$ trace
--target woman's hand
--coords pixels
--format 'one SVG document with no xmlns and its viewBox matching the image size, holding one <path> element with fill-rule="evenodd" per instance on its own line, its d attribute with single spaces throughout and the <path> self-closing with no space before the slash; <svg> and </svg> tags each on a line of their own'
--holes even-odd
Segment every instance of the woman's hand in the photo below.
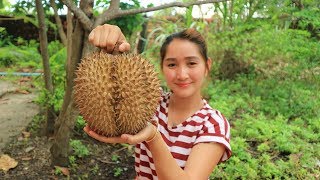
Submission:
<svg viewBox="0 0 320 180">
<path fill-rule="evenodd" d="M 111 53 L 126 52 L 130 50 L 130 44 L 126 41 L 125 37 L 118 26 L 106 24 L 100 26 L 98 26 L 90 32 L 88 39 L 94 46 L 104 49 L 107 53 Z"/>
<path fill-rule="evenodd" d="M 136 135 L 124 134 L 123 134 L 119 137 L 107 137 L 100 135 L 96 133 L 92 130 L 90 128 L 88 125 L 84 127 L 84 131 L 91 137 L 99 141 L 106 143 L 122 143 L 135 144 L 140 143 L 144 141 L 152 139 L 152 138 L 155 134 L 157 130 L 155 126 L 153 124 L 149 123 L 148 124 L 148 125 L 138 133 Z"/>
</svg>

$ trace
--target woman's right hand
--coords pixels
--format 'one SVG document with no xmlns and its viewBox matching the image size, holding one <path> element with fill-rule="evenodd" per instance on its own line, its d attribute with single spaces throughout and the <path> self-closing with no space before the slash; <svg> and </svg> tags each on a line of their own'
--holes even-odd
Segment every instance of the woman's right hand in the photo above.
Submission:
<svg viewBox="0 0 320 180">
<path fill-rule="evenodd" d="M 111 53 L 126 52 L 130 50 L 130 44 L 127 42 L 125 37 L 118 26 L 106 24 L 103 25 L 99 26 L 98 26 L 90 32 L 88 39 L 94 46 L 104 49 L 107 53 L 113 54 Z"/>
<path fill-rule="evenodd" d="M 148 141 L 154 139 L 154 138 L 156 135 L 158 130 L 157 129 L 153 124 L 149 123 L 148 123 L 146 127 L 136 134 L 135 135 L 125 134 L 120 135 L 122 136 L 116 137 L 106 137 L 102 135 L 100 135 L 95 132 L 87 125 L 85 126 L 83 130 L 91 137 L 99 141 L 106 143 L 119 143 L 136 144 L 140 143 L 144 141 Z"/>
</svg>

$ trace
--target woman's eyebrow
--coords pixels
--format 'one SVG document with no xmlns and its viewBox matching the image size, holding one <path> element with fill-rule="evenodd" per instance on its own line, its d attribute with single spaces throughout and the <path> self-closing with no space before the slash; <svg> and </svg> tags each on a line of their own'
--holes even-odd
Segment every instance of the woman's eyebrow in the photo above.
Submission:
<svg viewBox="0 0 320 180">
<path fill-rule="evenodd" d="M 188 60 L 199 60 L 199 57 L 195 56 L 189 56 L 185 58 Z"/>
<path fill-rule="evenodd" d="M 176 61 L 176 59 L 174 58 L 168 58 L 164 59 L 164 61 Z"/>
<path fill-rule="evenodd" d="M 194 61 L 199 61 L 200 60 L 199 57 L 195 56 L 188 56 L 183 58 L 186 60 L 191 61 L 191 60 Z M 167 62 L 173 62 L 177 61 L 177 59 L 172 57 L 167 57 L 169 58 L 165 58 L 164 61 Z"/>
</svg>

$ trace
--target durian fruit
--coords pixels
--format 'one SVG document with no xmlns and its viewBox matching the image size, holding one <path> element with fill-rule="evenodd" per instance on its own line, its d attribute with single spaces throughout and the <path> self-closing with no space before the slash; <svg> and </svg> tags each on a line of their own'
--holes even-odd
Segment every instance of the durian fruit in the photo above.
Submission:
<svg viewBox="0 0 320 180">
<path fill-rule="evenodd" d="M 153 65 L 148 61 L 138 55 L 130 54 L 111 55 L 109 54 L 96 52 L 82 59 L 82 60 L 76 72 L 74 91 L 74 99 L 79 111 L 91 129 L 97 133 L 109 137 L 119 136 L 124 133 L 131 134 L 135 134 L 141 130 L 146 126 L 147 122 L 151 120 L 159 103 L 160 93 L 160 81 Z"/>
</svg>

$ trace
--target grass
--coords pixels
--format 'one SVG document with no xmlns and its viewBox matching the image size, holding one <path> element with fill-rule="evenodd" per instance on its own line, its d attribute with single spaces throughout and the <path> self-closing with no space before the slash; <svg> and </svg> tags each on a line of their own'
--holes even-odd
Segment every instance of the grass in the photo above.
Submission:
<svg viewBox="0 0 320 180">
<path fill-rule="evenodd" d="M 240 75 L 236 80 L 216 81 L 208 88 L 208 92 L 211 98 L 210 103 L 213 107 L 222 111 L 228 118 L 232 126 L 231 137 L 231 144 L 233 152 L 232 156 L 226 163 L 220 164 L 212 174 L 210 178 L 215 179 L 219 178 L 228 179 L 257 179 L 261 178 L 266 179 L 303 179 L 301 178 L 315 179 L 319 178 L 320 170 L 319 162 L 320 158 L 320 146 L 319 142 L 320 138 L 320 96 L 317 90 L 320 86 L 320 84 L 310 84 L 307 82 L 289 78 L 282 80 L 275 77 L 269 78 L 261 78 L 259 75 L 252 79 L 245 75 Z"/>
</svg>

